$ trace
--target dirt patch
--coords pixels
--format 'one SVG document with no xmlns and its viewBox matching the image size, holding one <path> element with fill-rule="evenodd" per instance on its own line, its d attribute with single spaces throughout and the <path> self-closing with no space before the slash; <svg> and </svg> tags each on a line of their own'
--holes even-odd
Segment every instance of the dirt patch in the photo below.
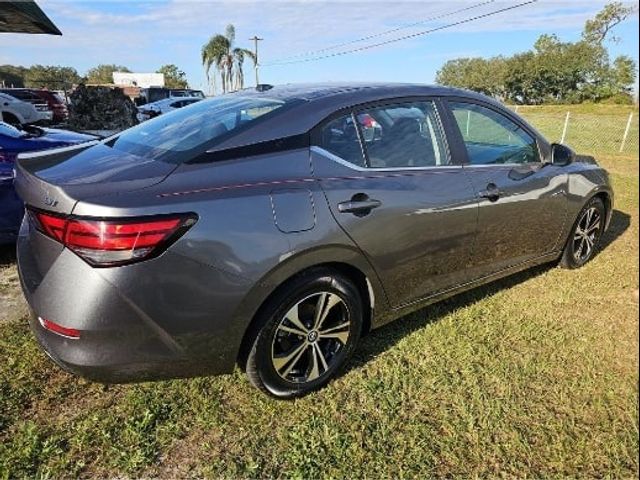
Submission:
<svg viewBox="0 0 640 480">
<path fill-rule="evenodd" d="M 28 310 L 23 296 L 21 291 L 17 269 L 15 258 L 14 246 L 2 246 L 0 249 L 0 322 L 15 320 L 26 314 Z"/>
</svg>

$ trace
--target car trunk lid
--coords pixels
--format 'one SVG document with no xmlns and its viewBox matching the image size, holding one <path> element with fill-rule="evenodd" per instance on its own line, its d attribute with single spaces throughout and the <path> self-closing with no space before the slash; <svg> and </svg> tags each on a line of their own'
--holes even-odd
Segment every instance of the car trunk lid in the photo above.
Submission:
<svg viewBox="0 0 640 480">
<path fill-rule="evenodd" d="M 63 214 L 71 214 L 77 202 L 93 197 L 121 193 L 145 188 L 161 182 L 175 169 L 176 165 L 155 160 L 147 159 L 112 149 L 100 142 L 91 142 L 82 145 L 29 154 L 21 154 L 16 163 L 16 190 L 27 206 Z"/>
</svg>

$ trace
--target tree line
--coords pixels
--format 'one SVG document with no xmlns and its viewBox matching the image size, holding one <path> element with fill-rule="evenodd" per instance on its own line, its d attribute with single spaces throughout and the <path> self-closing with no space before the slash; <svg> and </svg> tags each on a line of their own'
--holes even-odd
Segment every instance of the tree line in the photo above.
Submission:
<svg viewBox="0 0 640 480">
<path fill-rule="evenodd" d="M 111 64 L 102 64 L 88 70 L 85 76 L 81 76 L 74 67 L 43 65 L 34 65 L 30 67 L 7 65 L 0 65 L 0 87 L 3 83 L 7 87 L 46 88 L 50 90 L 70 90 L 74 85 L 83 84 L 113 84 L 113 72 L 132 72 L 127 66 Z M 165 86 L 169 88 L 187 88 L 188 84 L 185 73 L 172 63 L 160 67 L 156 72 L 164 74 Z"/>
<path fill-rule="evenodd" d="M 620 41 L 612 36 L 612 29 L 635 13 L 635 7 L 616 2 L 607 5 L 592 19 L 586 22 L 580 40 L 573 42 L 564 42 L 556 35 L 541 35 L 530 50 L 509 57 L 501 56 L 490 58 L 460 58 L 446 62 L 436 74 L 436 83 L 473 90 L 492 96 L 501 100 L 521 104 L 599 102 L 632 103 L 637 66 L 633 59 L 625 55 L 618 56 L 612 62 L 606 47 L 606 41 Z"/>
</svg>

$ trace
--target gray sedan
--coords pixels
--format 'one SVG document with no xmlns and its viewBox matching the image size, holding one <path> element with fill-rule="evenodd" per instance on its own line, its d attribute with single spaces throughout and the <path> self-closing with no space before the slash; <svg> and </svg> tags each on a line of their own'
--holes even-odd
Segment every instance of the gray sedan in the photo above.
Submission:
<svg viewBox="0 0 640 480">
<path fill-rule="evenodd" d="M 18 238 L 18 260 L 22 287 L 32 311 L 31 328 L 44 351 L 65 370 L 102 382 L 121 382 L 227 373 L 240 364 L 254 386 L 282 399 L 299 396 L 324 386 L 350 358 L 363 334 L 428 304 L 539 264 L 558 262 L 566 268 L 578 268 L 592 258 L 613 213 L 613 193 L 607 174 L 592 157 L 577 155 L 564 145 L 551 144 L 522 119 L 492 99 L 466 91 L 418 85 L 362 84 L 355 85 L 267 86 L 202 101 L 151 120 L 102 141 L 25 156 L 18 161 L 16 188 L 28 208 Z"/>
</svg>

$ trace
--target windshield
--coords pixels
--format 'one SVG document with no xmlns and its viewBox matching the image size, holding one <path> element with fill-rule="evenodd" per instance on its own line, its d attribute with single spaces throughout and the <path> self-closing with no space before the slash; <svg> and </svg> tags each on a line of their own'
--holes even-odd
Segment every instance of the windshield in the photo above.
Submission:
<svg viewBox="0 0 640 480">
<path fill-rule="evenodd" d="M 228 138 L 231 133 L 235 133 L 260 117 L 283 106 L 284 102 L 271 99 L 230 96 L 200 101 L 180 109 L 164 114 L 125 131 L 115 139 L 108 143 L 112 148 L 134 155 L 174 163 L 180 163 L 190 160 L 203 153 L 224 138 Z"/>
<path fill-rule="evenodd" d="M 0 134 L 13 138 L 19 138 L 23 137 L 27 135 L 26 133 L 22 132 L 13 126 L 3 122 L 0 122 Z"/>
</svg>

